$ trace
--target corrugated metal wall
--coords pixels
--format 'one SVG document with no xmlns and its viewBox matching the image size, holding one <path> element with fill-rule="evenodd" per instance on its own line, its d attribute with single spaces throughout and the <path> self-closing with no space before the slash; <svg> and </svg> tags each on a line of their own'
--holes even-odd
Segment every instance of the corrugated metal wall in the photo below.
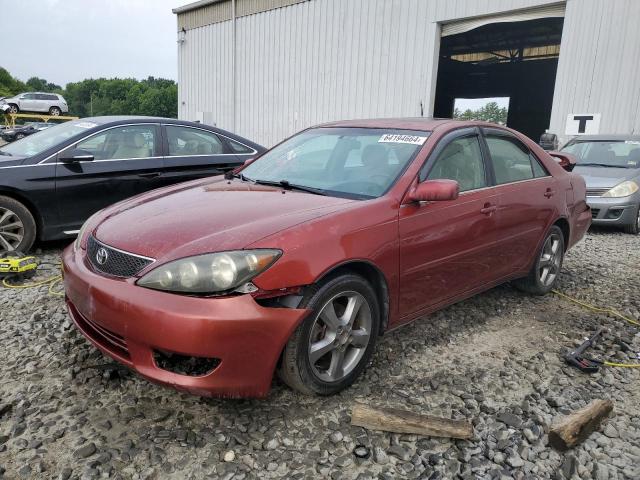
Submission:
<svg viewBox="0 0 640 480">
<path fill-rule="evenodd" d="M 640 134 L 640 30 L 637 23 L 640 18 L 640 0 L 569 0 L 566 11 L 555 90 L 550 130 L 559 134 L 564 134 L 567 115 L 571 113 L 601 113 L 600 133 Z"/>
<path fill-rule="evenodd" d="M 186 119 L 203 117 L 215 119 L 216 124 L 269 146 L 307 126 L 342 118 L 409 116 L 428 115 L 432 112 L 440 34 L 439 23 L 555 3 L 547 0 L 312 0 L 236 19 L 237 105 L 235 126 L 233 116 L 231 44 L 231 21 L 189 30 L 184 43 L 179 45 L 179 117 Z M 616 128 L 623 129 L 631 122 L 638 122 L 639 70 L 638 32 L 633 23 L 639 17 L 640 0 L 568 0 L 552 126 L 559 133 L 564 132 L 564 119 L 569 112 L 603 111 L 603 126 L 606 118 L 624 103 L 625 119 L 616 120 Z M 620 106 L 607 107 L 608 103 L 620 103 Z M 625 65 L 622 76 L 619 61 Z"/>
</svg>

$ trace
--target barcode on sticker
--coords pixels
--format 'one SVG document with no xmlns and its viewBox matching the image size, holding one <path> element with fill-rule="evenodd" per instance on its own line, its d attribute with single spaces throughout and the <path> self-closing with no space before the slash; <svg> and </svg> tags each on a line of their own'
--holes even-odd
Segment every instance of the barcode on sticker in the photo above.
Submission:
<svg viewBox="0 0 640 480">
<path fill-rule="evenodd" d="M 423 145 L 427 138 L 423 136 L 419 136 L 396 134 L 384 134 L 378 141 L 378 143 L 398 143 L 419 145 Z"/>
</svg>

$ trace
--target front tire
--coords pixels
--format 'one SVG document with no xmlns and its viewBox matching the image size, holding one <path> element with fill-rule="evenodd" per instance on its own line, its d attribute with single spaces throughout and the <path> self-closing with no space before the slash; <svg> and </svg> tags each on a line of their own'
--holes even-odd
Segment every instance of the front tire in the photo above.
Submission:
<svg viewBox="0 0 640 480">
<path fill-rule="evenodd" d="M 19 113 L 19 109 L 17 105 L 15 104 L 9 104 L 9 113 L 11 114 L 15 114 Z"/>
<path fill-rule="evenodd" d="M 562 231 L 557 225 L 551 227 L 546 236 L 542 246 L 537 255 L 534 264 L 527 277 L 516 280 L 513 284 L 520 290 L 536 295 L 544 295 L 553 289 L 557 281 L 563 263 L 565 248 L 564 236 Z"/>
<path fill-rule="evenodd" d="M 49 114 L 52 116 L 57 116 L 61 115 L 61 111 L 60 108 L 56 107 L 51 107 L 49 110 Z"/>
<path fill-rule="evenodd" d="M 346 274 L 334 278 L 310 290 L 302 301 L 301 308 L 311 309 L 311 314 L 299 325 L 284 348 L 279 374 L 283 381 L 292 388 L 306 394 L 332 395 L 350 386 L 365 368 L 374 350 L 380 324 L 380 307 L 373 288 L 366 280 L 358 275 Z"/>
<path fill-rule="evenodd" d="M 624 226 L 624 231 L 629 234 L 632 234 L 637 235 L 640 231 L 640 205 L 636 208 L 635 217 L 635 222 Z"/>
<path fill-rule="evenodd" d="M 10 251 L 17 250 L 22 252 L 26 252 L 30 249 L 34 242 L 36 237 L 36 224 L 32 214 L 23 204 L 12 198 L 4 196 L 0 196 L 0 255 Z"/>
</svg>

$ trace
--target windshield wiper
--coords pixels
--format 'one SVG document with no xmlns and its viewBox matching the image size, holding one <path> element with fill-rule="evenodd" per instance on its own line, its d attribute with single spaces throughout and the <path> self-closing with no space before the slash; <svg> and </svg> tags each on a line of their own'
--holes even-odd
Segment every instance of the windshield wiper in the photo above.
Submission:
<svg viewBox="0 0 640 480">
<path fill-rule="evenodd" d="M 11 156 L 13 155 L 9 153 L 4 151 L 0 150 L 0 155 Z"/>
<path fill-rule="evenodd" d="M 225 179 L 229 180 L 233 178 L 237 178 L 242 180 L 243 181 L 251 181 L 250 179 L 246 177 L 241 173 L 233 173 L 233 171 L 229 171 L 224 174 Z"/>
<path fill-rule="evenodd" d="M 581 166 L 596 166 L 603 167 L 622 168 L 627 168 L 627 166 L 622 165 L 618 165 L 599 163 L 579 163 L 576 165 Z"/>
<path fill-rule="evenodd" d="M 306 186 L 294 184 L 291 183 L 287 180 L 273 181 L 256 179 L 254 183 L 262 185 L 267 185 L 271 186 L 282 187 L 288 190 L 296 190 L 314 194 L 326 196 L 327 195 L 324 190 Z"/>
</svg>

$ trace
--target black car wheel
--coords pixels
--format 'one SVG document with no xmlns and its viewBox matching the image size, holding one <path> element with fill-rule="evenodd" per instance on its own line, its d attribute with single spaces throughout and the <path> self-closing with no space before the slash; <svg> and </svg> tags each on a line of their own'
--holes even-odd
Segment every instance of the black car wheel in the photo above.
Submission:
<svg viewBox="0 0 640 480">
<path fill-rule="evenodd" d="M 13 104 L 9 104 L 9 113 L 14 114 L 15 114 L 19 113 L 19 109 L 17 105 Z"/>
<path fill-rule="evenodd" d="M 34 243 L 36 236 L 36 223 L 30 211 L 21 203 L 12 198 L 4 196 L 0 196 L 0 255 L 9 251 L 18 250 L 24 252 L 28 251 Z"/>
<path fill-rule="evenodd" d="M 305 296 L 300 308 L 307 308 L 312 312 L 298 327 L 289 340 L 283 352 L 279 373 L 284 382 L 294 389 L 307 394 L 331 395 L 338 392 L 352 384 L 366 366 L 374 350 L 380 323 L 380 308 L 374 290 L 365 279 L 357 275 L 348 274 L 339 276 L 311 289 Z"/>
<path fill-rule="evenodd" d="M 15 137 L 17 141 L 18 140 L 23 138 L 26 136 L 22 133 L 17 133 Z"/>
<path fill-rule="evenodd" d="M 53 116 L 58 116 L 62 113 L 61 112 L 60 108 L 56 107 L 51 107 L 49 110 L 49 114 Z"/>
<path fill-rule="evenodd" d="M 514 285 L 521 290 L 536 295 L 544 295 L 553 289 L 557 281 L 563 262 L 565 248 L 563 231 L 557 226 L 553 225 L 549 230 L 532 268 L 527 277 L 515 281 Z"/>
<path fill-rule="evenodd" d="M 640 232 L 640 205 L 638 205 L 636 209 L 634 217 L 635 217 L 635 221 L 631 224 L 625 225 L 624 229 L 626 233 L 633 234 L 639 234 Z"/>
</svg>

